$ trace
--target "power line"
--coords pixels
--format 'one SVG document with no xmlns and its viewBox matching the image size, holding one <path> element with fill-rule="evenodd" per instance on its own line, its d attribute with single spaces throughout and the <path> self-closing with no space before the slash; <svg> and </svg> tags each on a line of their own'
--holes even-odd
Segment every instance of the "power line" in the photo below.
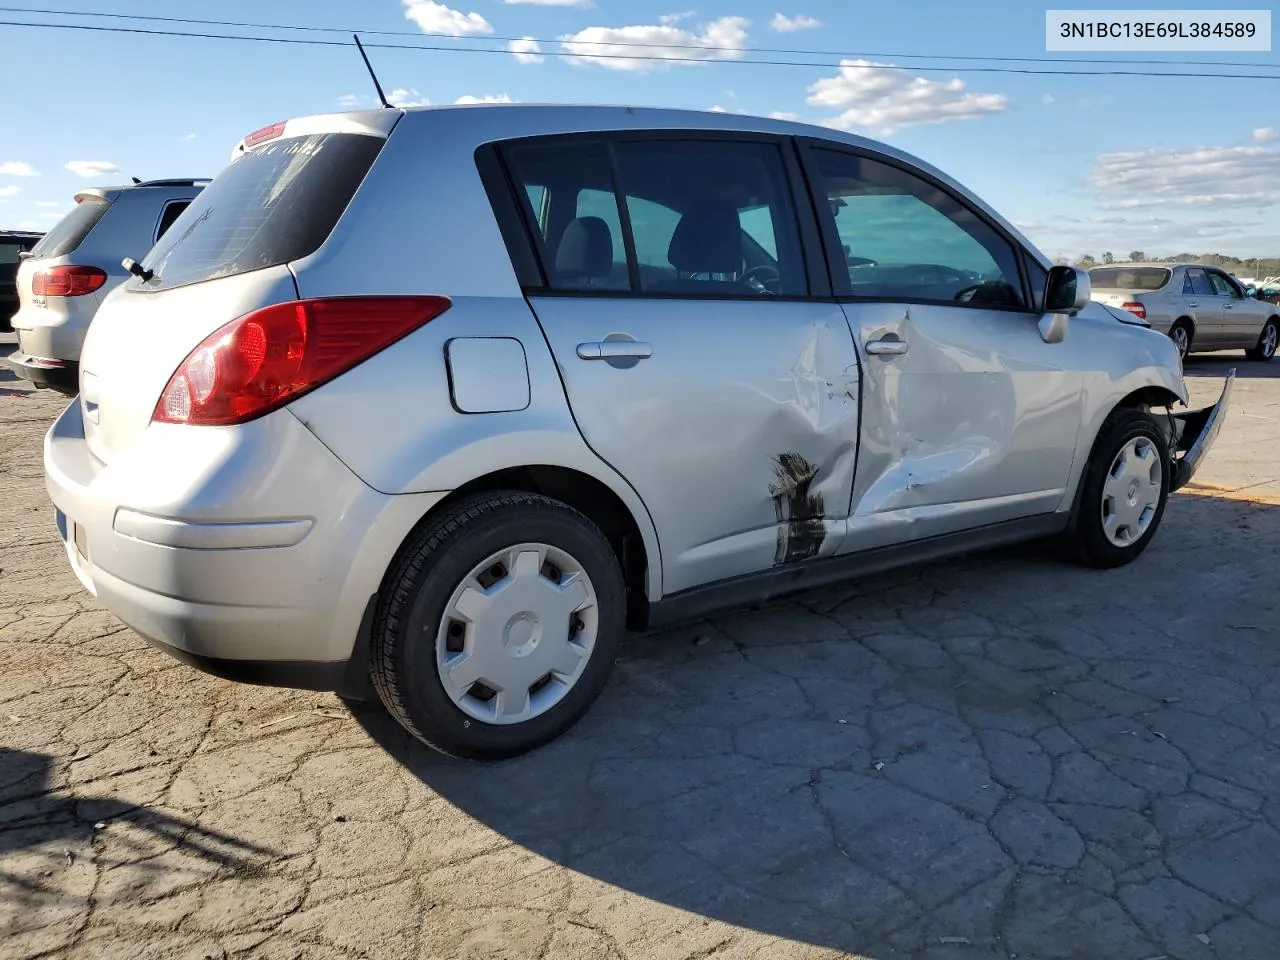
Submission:
<svg viewBox="0 0 1280 960">
<path fill-rule="evenodd" d="M 1069 58 L 1037 58 L 1033 56 L 979 56 L 954 54 L 888 54 L 881 52 L 850 54 L 836 50 L 807 50 L 794 47 L 753 47 L 717 46 L 706 44 L 668 44 L 605 40 L 566 40 L 562 38 L 485 36 L 481 37 L 459 37 L 451 34 L 401 29 L 366 29 L 343 27 L 317 27 L 294 23 L 255 23 L 244 20 L 216 20 L 187 17 L 154 17 L 144 14 L 122 13 L 89 13 L 82 10 L 64 10 L 34 6 L 0 6 L 0 12 L 50 14 L 62 17 L 92 17 L 164 23 L 180 23 L 206 27 L 229 27 L 315 33 L 336 33 L 386 37 L 424 37 L 436 40 L 506 42 L 522 40 L 551 45 L 569 42 L 576 46 L 641 47 L 652 50 L 699 50 L 705 52 L 739 52 L 796 56 L 831 56 L 835 58 L 879 58 L 907 60 L 985 61 L 989 63 L 1054 63 L 1087 64 L 1162 65 L 1169 67 L 1221 67 L 1263 69 L 1280 69 L 1280 65 L 1246 63 L 1236 60 L 1184 60 Z M 711 63 L 727 63 L 723 58 L 704 58 Z M 588 54 L 556 54 L 551 56 L 592 56 Z M 687 63 L 691 58 L 670 58 Z M 621 59 L 632 59 L 625 55 L 614 55 Z M 397 45 L 387 45 L 388 49 L 397 49 Z M 769 63 L 754 59 L 751 63 Z M 1225 74 L 1206 74 L 1217 77 Z"/>
<path fill-rule="evenodd" d="M 704 63 L 857 69 L 894 70 L 921 73 L 975 73 L 1072 76 L 1124 76 L 1280 80 L 1280 74 L 1246 74 L 1179 71 L 1105 70 L 1054 70 L 1025 68 L 968 66 L 936 67 L 910 65 L 757 59 L 729 59 L 718 57 L 685 57 L 632 54 L 616 54 L 546 51 L 539 55 L 571 59 L 612 60 L 683 63 Z M 6 26 L 205 39 L 212 39 L 330 47 L 352 47 L 349 41 L 223 34 L 133 27 L 0 20 L 0 26 Z M 369 43 L 367 48 L 485 54 L 510 56 L 512 52 L 504 48 L 447 45 Z"/>
</svg>

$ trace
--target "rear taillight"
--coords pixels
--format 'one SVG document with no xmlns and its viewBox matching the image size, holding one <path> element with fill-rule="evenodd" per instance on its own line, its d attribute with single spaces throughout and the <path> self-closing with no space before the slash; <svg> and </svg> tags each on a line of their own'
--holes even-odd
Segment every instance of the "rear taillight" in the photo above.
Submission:
<svg viewBox="0 0 1280 960">
<path fill-rule="evenodd" d="M 85 295 L 99 290 L 107 281 L 107 274 L 98 267 L 65 265 L 50 268 L 36 273 L 32 278 L 32 295 L 40 297 L 71 297 Z"/>
<path fill-rule="evenodd" d="M 192 351 L 170 378 L 152 414 L 153 422 L 217 425 L 244 423 L 279 407 L 356 366 L 447 310 L 451 302 L 445 297 L 425 296 L 417 297 L 376 297 L 294 301 L 263 308 L 222 326 Z"/>
<path fill-rule="evenodd" d="M 1123 303 L 1121 307 L 1135 316 L 1141 319 L 1146 319 L 1146 311 L 1145 306 L 1140 302 L 1133 301 Z"/>
</svg>

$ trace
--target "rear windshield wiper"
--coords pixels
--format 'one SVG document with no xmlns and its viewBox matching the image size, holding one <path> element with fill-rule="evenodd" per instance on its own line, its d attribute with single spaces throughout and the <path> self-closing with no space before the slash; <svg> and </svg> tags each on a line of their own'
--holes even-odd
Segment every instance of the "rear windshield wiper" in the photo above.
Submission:
<svg viewBox="0 0 1280 960">
<path fill-rule="evenodd" d="M 154 275 L 153 271 L 143 267 L 140 263 L 131 258 L 126 257 L 121 261 L 121 265 L 132 275 L 139 278 L 144 282 L 150 281 Z"/>
</svg>

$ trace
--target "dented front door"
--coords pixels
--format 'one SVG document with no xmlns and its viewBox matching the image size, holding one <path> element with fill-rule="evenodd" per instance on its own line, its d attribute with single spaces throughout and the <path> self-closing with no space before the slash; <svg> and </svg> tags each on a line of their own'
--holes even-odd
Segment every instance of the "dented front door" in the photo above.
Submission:
<svg viewBox="0 0 1280 960">
<path fill-rule="evenodd" d="M 1070 368 L 1068 345 L 1044 343 L 1032 313 L 931 304 L 857 302 L 843 306 L 864 357 L 862 441 L 848 534 L 839 552 L 858 550 L 1052 512 L 1061 504 L 1070 476 L 1082 414 L 1082 374 Z"/>
<path fill-rule="evenodd" d="M 571 409 L 589 446 L 628 480 L 646 504 L 659 533 L 665 593 L 834 552 L 842 533 L 852 491 L 857 435 L 858 365 L 850 330 L 839 305 L 822 302 L 666 300 L 533 297 L 531 302 L 558 360 Z"/>
</svg>

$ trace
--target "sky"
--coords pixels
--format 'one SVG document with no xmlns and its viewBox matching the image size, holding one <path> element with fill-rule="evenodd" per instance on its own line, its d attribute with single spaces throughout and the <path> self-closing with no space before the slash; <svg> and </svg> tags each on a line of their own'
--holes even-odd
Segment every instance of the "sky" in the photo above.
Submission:
<svg viewBox="0 0 1280 960">
<path fill-rule="evenodd" d="M 402 105 L 492 99 L 532 102 L 607 102 L 774 115 L 842 129 L 882 140 L 932 163 L 980 195 L 1051 257 L 1218 252 L 1243 257 L 1280 255 L 1280 53 L 1045 54 L 1045 7 L 1020 0 L 899 0 L 895 4 L 865 0 L 683 0 L 689 7 L 650 0 L 186 0 L 180 6 L 167 0 L 28 0 L 28 6 L 70 11 L 405 32 L 406 36 L 362 36 L 366 43 L 417 43 L 441 50 L 368 50 L 385 89 Z M 296 45 L 0 25 L 0 56 L 9 79 L 0 102 L 0 229 L 47 229 L 71 207 L 77 189 L 148 178 L 216 175 L 242 135 L 285 118 L 374 105 L 373 88 L 354 47 Z M 1031 75 L 965 71 L 964 67 L 1086 69 L 1090 66 L 1034 62 L 1047 57 L 1156 60 L 1158 65 L 1109 65 L 1110 69 L 1208 71 L 1213 67 L 1161 65 L 1190 59 L 1248 64 L 1224 72 L 1273 74 L 1275 79 Z M 344 35 L 0 11 L 0 20 L 345 40 Z M 1192 9 L 1238 9 L 1249 4 L 1195 0 Z M 646 56 L 697 57 L 714 62 L 660 62 Z M 957 60 L 984 57 L 1028 58 L 1027 63 Z M 805 65 L 766 65 L 762 59 L 807 61 Z M 587 52 L 613 54 L 611 59 L 575 56 Z"/>
</svg>

